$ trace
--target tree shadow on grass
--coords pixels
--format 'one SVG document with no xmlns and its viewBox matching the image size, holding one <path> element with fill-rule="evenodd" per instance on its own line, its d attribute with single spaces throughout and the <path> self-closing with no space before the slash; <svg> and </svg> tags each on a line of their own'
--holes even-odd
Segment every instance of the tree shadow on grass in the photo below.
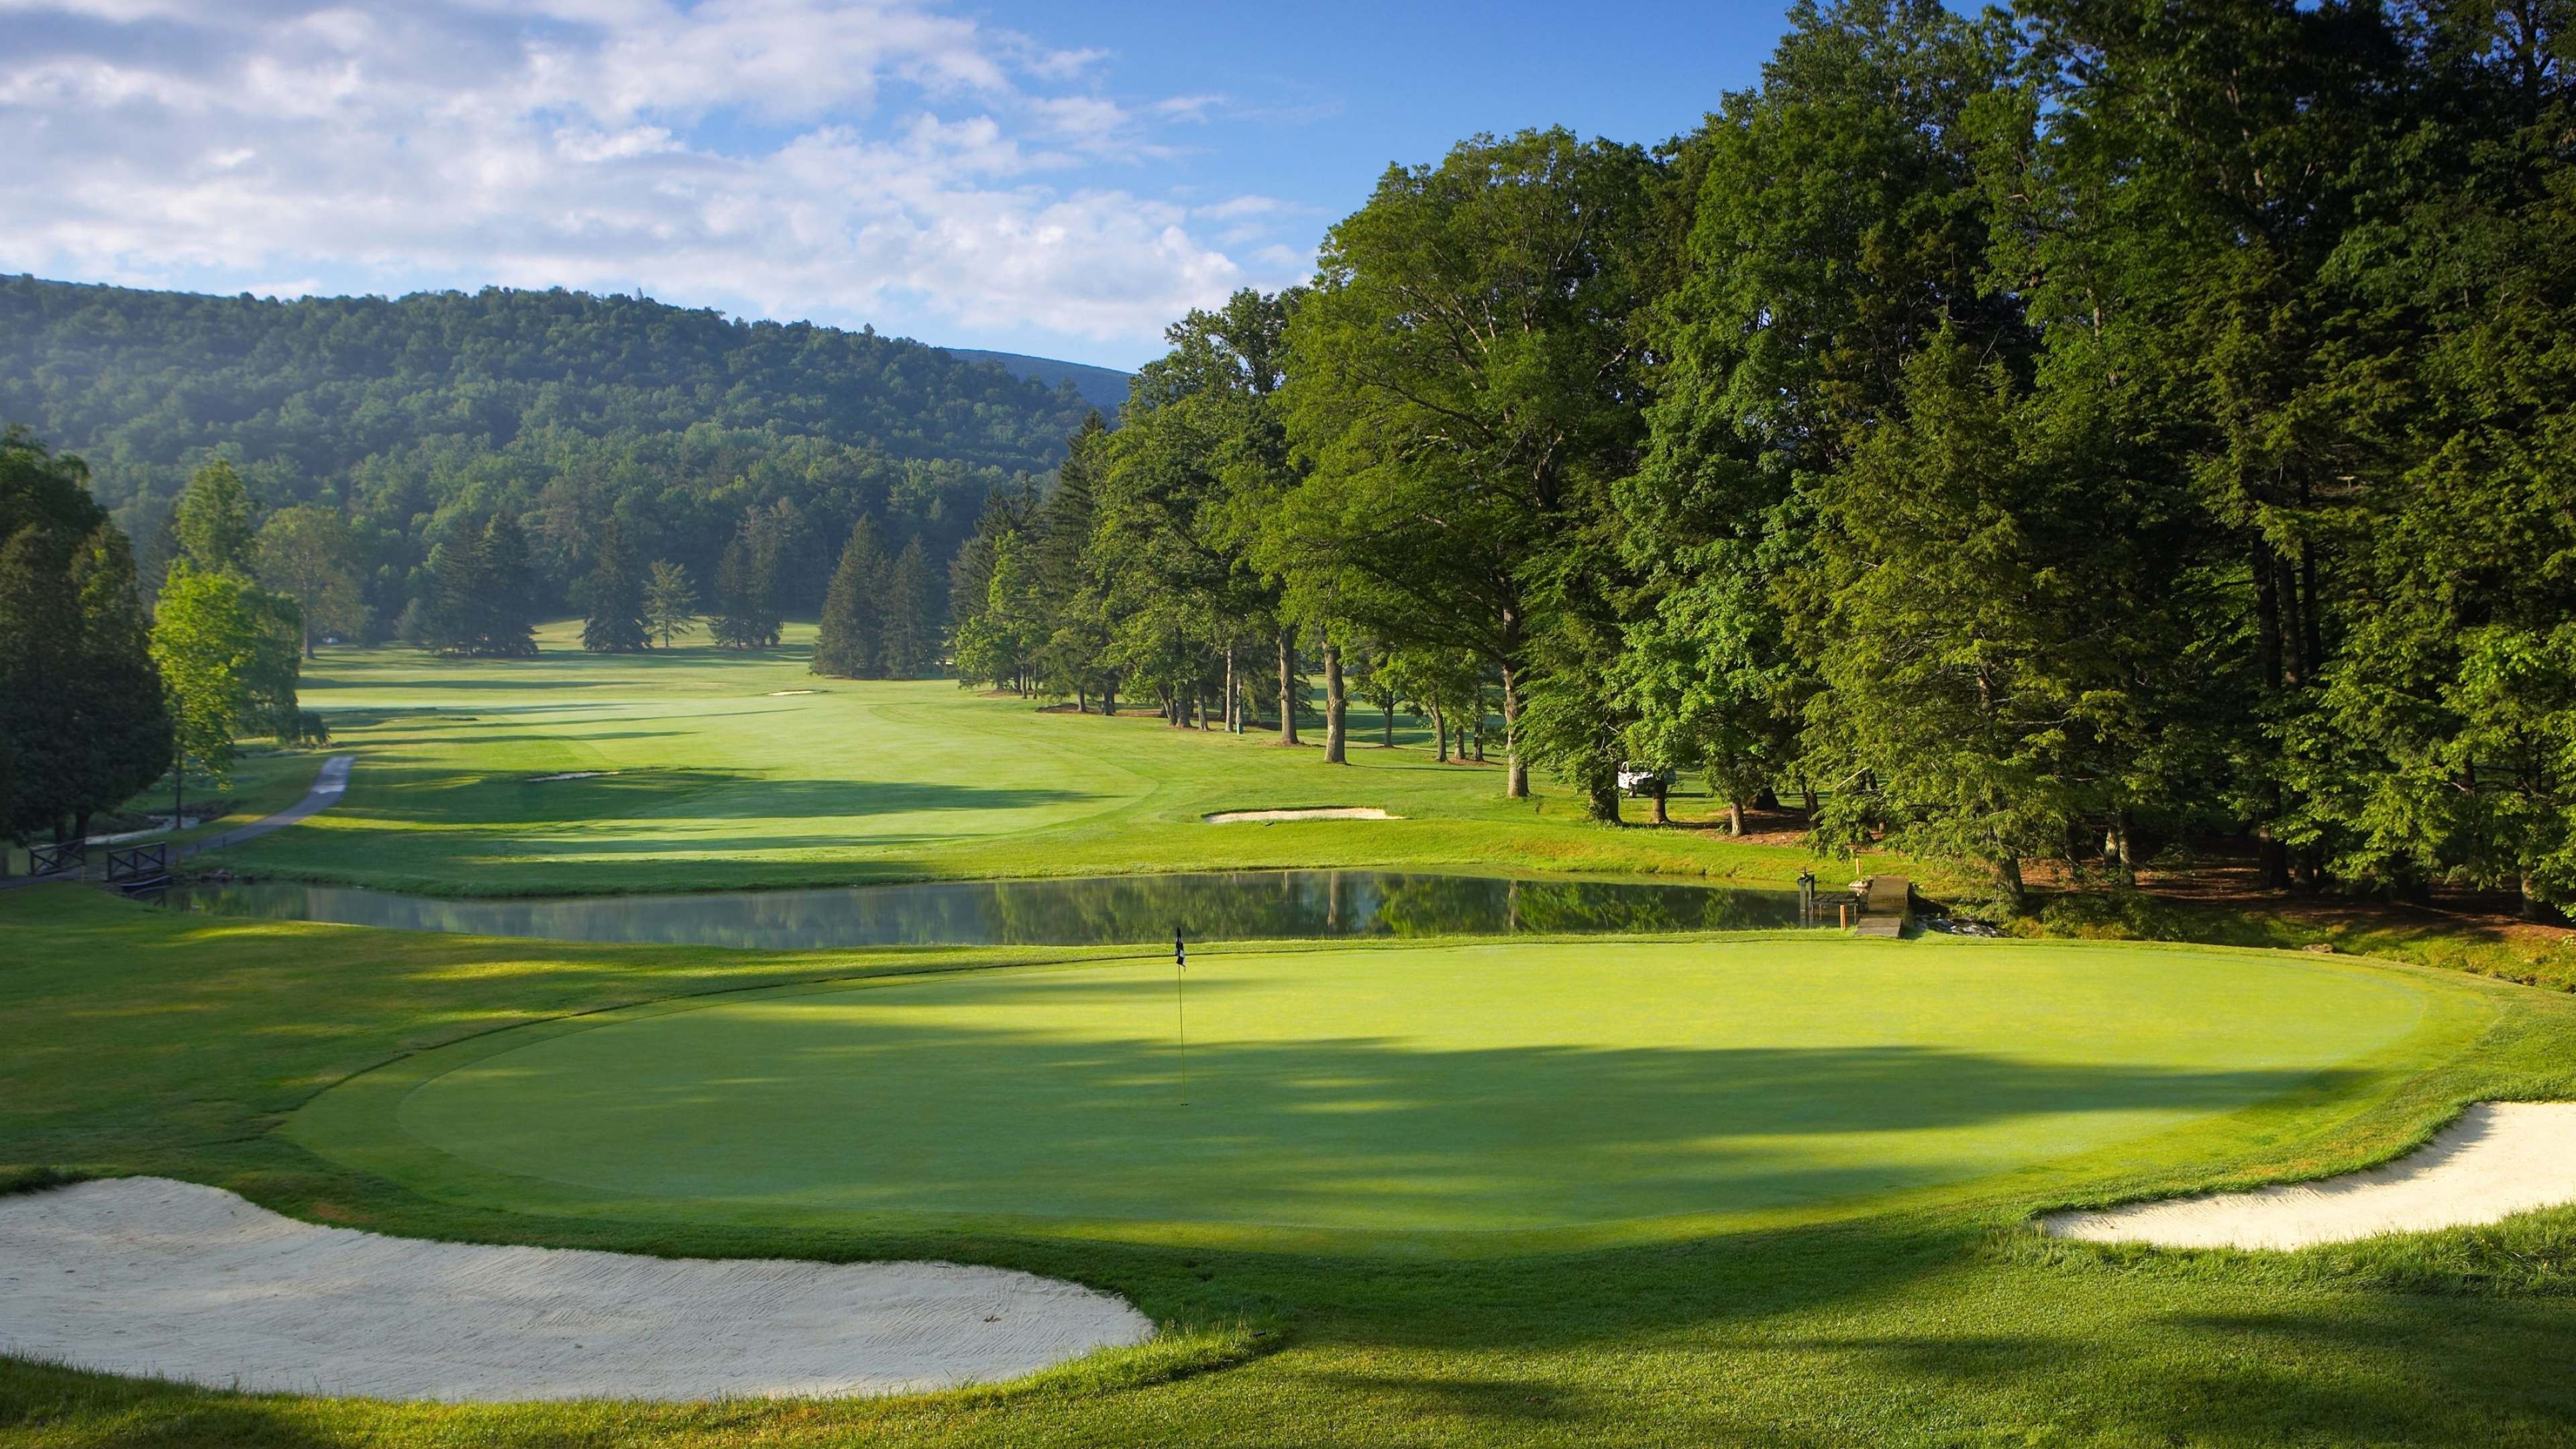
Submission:
<svg viewBox="0 0 2576 1449">
<path fill-rule="evenodd" d="M 691 820 L 844 819 L 919 813 L 1020 810 L 1116 798 L 1078 790 L 1029 786 L 958 784 L 916 781 L 773 780 L 747 772 L 704 769 L 612 768 L 578 778 L 542 778 L 567 771 L 467 775 L 451 768 L 370 763 L 343 816 L 471 827 L 498 824 L 540 827 L 550 823 L 636 822 L 640 828 L 680 826 Z"/>
<path fill-rule="evenodd" d="M 1625 1048 L 1547 1045 L 1434 1049 L 1387 1036 L 1249 1042 L 1212 1036 L 1191 1054 L 1185 1110 L 1172 1036 L 955 1027 L 942 1021 L 957 1001 L 870 993 L 661 1018 L 564 1038 L 438 1079 L 413 1098 L 405 1123 L 429 1142 L 500 1170 L 660 1198 L 819 1202 L 850 1212 L 1009 1214 L 1371 1231 L 1532 1229 L 1678 1215 L 1793 1208 L 1926 1186 L 2061 1156 L 2306 1087 L 2350 1088 L 2360 1073 L 2278 1066 L 2210 1070 L 2057 1062 L 1920 1046 Z M 1018 992 L 1040 993 L 1059 1021 L 1132 1021 L 1124 995 L 1159 1015 L 1174 998 L 1167 983 L 1060 980 L 974 983 L 973 1010 L 1004 1011 Z M 1193 1019 L 1221 1033 L 1226 983 L 1196 982 Z M 2108 1129 L 2086 1124 L 2101 1114 L 2134 1114 Z"/>
</svg>

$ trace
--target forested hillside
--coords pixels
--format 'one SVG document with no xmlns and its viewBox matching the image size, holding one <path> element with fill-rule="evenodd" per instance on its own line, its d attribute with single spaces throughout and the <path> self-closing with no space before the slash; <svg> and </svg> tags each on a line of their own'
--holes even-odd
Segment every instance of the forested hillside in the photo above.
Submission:
<svg viewBox="0 0 2576 1449">
<path fill-rule="evenodd" d="M 629 297 L 506 290 L 274 302 L 17 279 L 0 280 L 0 418 L 88 462 L 93 491 L 135 543 L 147 591 L 171 555 L 173 502 L 195 469 L 220 458 L 236 466 L 264 517 L 296 504 L 329 504 L 351 525 L 361 609 L 329 621 L 336 632 L 388 631 L 429 587 L 422 572 L 436 546 L 505 512 L 524 528 L 541 606 L 574 606 L 610 516 L 642 559 L 673 561 L 705 586 L 754 511 L 774 547 L 780 605 L 811 610 L 857 515 L 873 513 L 895 549 L 916 536 L 935 563 L 950 556 L 989 490 L 1053 468 L 1090 405 L 1072 385 L 1051 387 L 914 342 L 803 324 L 745 323 Z"/>
</svg>

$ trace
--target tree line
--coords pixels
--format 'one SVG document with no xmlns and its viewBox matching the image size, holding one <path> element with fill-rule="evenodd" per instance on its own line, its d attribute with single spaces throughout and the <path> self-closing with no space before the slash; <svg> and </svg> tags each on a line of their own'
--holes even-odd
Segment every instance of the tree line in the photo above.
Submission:
<svg viewBox="0 0 2576 1449">
<path fill-rule="evenodd" d="M 229 467 L 210 465 L 190 481 L 177 510 L 178 551 L 147 613 L 129 541 L 89 492 L 86 465 L 77 457 L 56 454 L 19 426 L 0 431 L 0 838 L 22 844 L 47 831 L 58 841 L 85 839 L 93 816 L 119 808 L 174 767 L 227 785 L 238 738 L 265 734 L 293 744 L 321 736 L 319 721 L 296 705 L 305 623 L 295 597 L 260 585 L 262 567 L 275 571 L 288 533 L 254 533 L 248 492 Z"/>
<path fill-rule="evenodd" d="M 2512 890 L 2536 913 L 2576 899 L 2576 176 L 2565 5 L 2033 1 L 1969 17 L 1927 0 L 1800 6 L 1756 88 L 1726 96 L 1697 131 L 1653 149 L 1547 131 L 1467 140 L 1436 164 L 1390 168 L 1365 206 L 1330 230 L 1312 285 L 1190 314 L 1136 379 L 1119 428 L 1077 431 L 1053 491 L 998 490 L 951 572 L 960 674 L 1091 702 L 1151 693 L 1174 722 L 1247 719 L 1267 695 L 1287 737 L 1316 671 L 1332 753 L 1354 690 L 1500 719 L 1511 795 L 1543 764 L 1615 821 L 1625 763 L 1701 773 L 1731 802 L 1799 791 L 1823 844 L 1881 843 L 1978 866 L 1999 907 L 2018 908 L 2026 860 L 2123 881 L 2163 845 L 2231 837 L 2248 843 L 2266 887 L 2420 893 L 2441 881 Z"/>
</svg>

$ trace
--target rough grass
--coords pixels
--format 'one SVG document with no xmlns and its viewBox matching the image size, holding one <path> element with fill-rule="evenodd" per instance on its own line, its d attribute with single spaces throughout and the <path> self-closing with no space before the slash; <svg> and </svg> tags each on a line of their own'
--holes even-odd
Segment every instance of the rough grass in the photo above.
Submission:
<svg viewBox="0 0 2576 1449">
<path fill-rule="evenodd" d="M 2576 993 L 2576 931 L 2511 925 L 2492 917 L 2466 918 L 2365 901 L 2334 898 L 2277 898 L 2263 902 L 2181 899 L 2130 890 L 2060 894 L 2046 900 L 2036 915 L 2018 924 L 2023 935 L 2100 940 L 2155 940 L 2274 949 L 2330 949 L 2337 953 L 2375 957 Z"/>
<path fill-rule="evenodd" d="M 299 924 L 167 917 L 71 887 L 0 896 L 0 1161 L 9 1171 L 162 1172 L 227 1186 L 295 1215 L 389 1231 L 674 1253 L 851 1256 L 926 1254 L 1065 1274 L 1121 1292 L 1174 1331 L 1165 1344 L 1000 1389 L 881 1402 L 443 1407 L 223 1394 L 0 1360 L 0 1440 L 14 1445 L 187 1445 L 1352 1444 L 2557 1444 L 2576 1438 L 2576 1302 L 2532 1281 L 2500 1282 L 2492 1265 L 2510 1253 L 2566 1255 L 2566 1213 L 2339 1259 L 2072 1252 L 2029 1234 L 2026 1215 L 2068 1195 L 2004 1181 L 1983 1197 L 1844 1221 L 1576 1253 L 1476 1259 L 1360 1258 L 947 1234 L 867 1236 L 826 1227 L 751 1229 L 498 1213 L 438 1202 L 313 1157 L 271 1129 L 302 1101 L 364 1067 L 482 1030 L 668 996 L 912 968 L 922 953 L 765 954 L 484 941 Z M 2476 1043 L 2396 1085 L 2378 1105 L 2320 1135 L 2313 1103 L 2286 1116 L 2239 1114 L 2232 1161 L 2185 1166 L 2185 1153 L 2110 1191 L 2188 1188 L 2238 1172 L 2332 1170 L 2399 1149 L 2465 1099 L 2568 1092 L 2576 1007 L 2563 997 L 2464 977 L 2442 979 L 2498 1014 Z M 1096 958 L 1108 952 L 940 952 L 942 962 Z"/>
</svg>

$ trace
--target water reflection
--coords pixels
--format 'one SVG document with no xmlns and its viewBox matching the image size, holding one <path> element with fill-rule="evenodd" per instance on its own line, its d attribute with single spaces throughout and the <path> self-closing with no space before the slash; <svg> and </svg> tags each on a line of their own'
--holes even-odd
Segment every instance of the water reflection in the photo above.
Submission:
<svg viewBox="0 0 2576 1449">
<path fill-rule="evenodd" d="M 542 939 L 798 949 L 877 945 L 1112 944 L 1167 940 L 1177 925 L 1195 940 L 1749 929 L 1796 925 L 1795 893 L 1617 881 L 1507 878 L 1351 870 L 1305 870 L 980 882 L 945 882 L 797 891 L 556 899 L 448 900 L 342 887 L 273 883 L 186 886 L 170 892 L 172 908 L 225 914 Z"/>
</svg>

